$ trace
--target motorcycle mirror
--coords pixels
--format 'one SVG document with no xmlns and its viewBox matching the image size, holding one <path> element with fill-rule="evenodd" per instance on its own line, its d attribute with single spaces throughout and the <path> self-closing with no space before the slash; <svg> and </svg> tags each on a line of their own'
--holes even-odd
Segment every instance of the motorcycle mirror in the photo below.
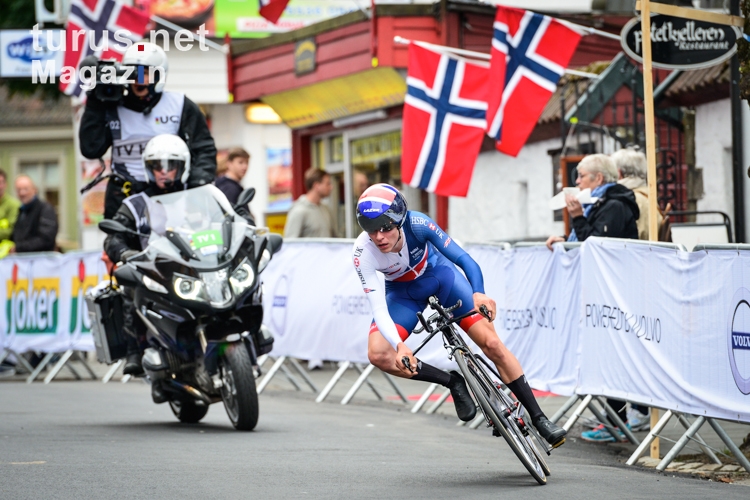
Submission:
<svg viewBox="0 0 750 500">
<path fill-rule="evenodd" d="M 116 221 L 110 219 L 106 219 L 101 221 L 98 225 L 99 229 L 105 233 L 110 235 L 129 232 L 133 232 L 122 224 Z"/>
<path fill-rule="evenodd" d="M 239 196 L 237 202 L 234 206 L 235 212 L 237 208 L 242 207 L 246 205 L 251 202 L 255 195 L 256 191 L 254 187 L 250 187 L 242 192 Z"/>
<path fill-rule="evenodd" d="M 268 245 L 271 252 L 273 254 L 277 253 L 282 247 L 283 239 L 280 235 L 276 234 L 270 234 L 268 237 Z"/>
</svg>

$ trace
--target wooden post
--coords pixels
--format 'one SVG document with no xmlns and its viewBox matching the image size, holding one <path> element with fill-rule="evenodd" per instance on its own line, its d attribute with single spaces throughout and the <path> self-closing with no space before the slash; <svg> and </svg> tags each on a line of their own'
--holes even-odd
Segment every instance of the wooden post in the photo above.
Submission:
<svg viewBox="0 0 750 500">
<path fill-rule="evenodd" d="M 644 99 L 646 151 L 648 170 L 649 209 L 649 240 L 654 242 L 658 240 L 657 203 L 657 183 L 655 142 L 656 138 L 655 131 L 651 42 L 650 34 L 651 30 L 650 15 L 650 0 L 641 0 L 641 18 L 643 57 L 643 77 Z M 651 458 L 660 458 L 659 437 L 653 440 L 650 449 Z M 654 428 L 659 419 L 659 411 L 655 408 L 651 408 L 651 427 Z"/>
</svg>

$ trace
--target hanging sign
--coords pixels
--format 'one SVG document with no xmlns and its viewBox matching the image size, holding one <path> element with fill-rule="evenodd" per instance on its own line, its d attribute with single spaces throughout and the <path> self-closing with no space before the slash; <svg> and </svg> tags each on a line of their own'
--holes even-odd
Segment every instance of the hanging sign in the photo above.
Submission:
<svg viewBox="0 0 750 500">
<path fill-rule="evenodd" d="M 735 27 L 708 22 L 658 14 L 651 16 L 652 63 L 655 68 L 685 70 L 703 68 L 718 64 L 730 58 L 736 51 L 736 41 L 741 35 L 739 30 Z M 642 62 L 642 45 L 643 35 L 639 18 L 633 18 L 621 30 L 621 44 L 624 51 L 633 59 Z"/>
</svg>

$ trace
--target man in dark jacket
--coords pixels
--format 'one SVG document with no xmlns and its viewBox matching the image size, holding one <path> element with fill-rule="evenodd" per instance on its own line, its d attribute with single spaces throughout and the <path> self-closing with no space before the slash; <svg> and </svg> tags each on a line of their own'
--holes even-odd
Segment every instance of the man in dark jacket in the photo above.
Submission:
<svg viewBox="0 0 750 500">
<path fill-rule="evenodd" d="M 130 83 L 127 95 L 118 102 L 108 102 L 97 99 L 95 90 L 89 92 L 79 131 L 80 152 L 87 158 L 96 159 L 102 157 L 110 146 L 112 147 L 112 170 L 122 178 L 110 178 L 105 195 L 105 218 L 112 218 L 122 202 L 127 196 L 143 191 L 148 183 L 141 164 L 141 157 L 149 140 L 154 136 L 167 133 L 177 135 L 187 144 L 192 156 L 192 168 L 186 185 L 190 188 L 213 182 L 216 171 L 216 148 L 203 114 L 195 103 L 180 93 L 164 91 L 167 73 L 167 58 L 165 52 L 158 45 L 146 42 L 140 42 L 131 46 L 124 55 L 122 65 L 147 68 L 142 73 L 142 84 Z M 155 81 L 150 81 L 152 73 Z"/>
<path fill-rule="evenodd" d="M 619 173 L 610 157 L 600 154 L 585 156 L 577 168 L 578 175 L 576 183 L 581 190 L 590 189 L 592 198 L 597 198 L 594 204 L 583 206 L 573 195 L 566 195 L 566 207 L 572 222 L 573 229 L 566 241 L 583 241 L 592 236 L 638 239 L 637 221 L 640 215 L 639 209 L 633 191 L 617 183 Z M 565 241 L 564 237 L 550 236 L 546 242 L 551 251 L 553 243 Z"/>
<path fill-rule="evenodd" d="M 11 252 L 21 253 L 32 252 L 54 251 L 56 238 L 58 231 L 58 224 L 57 215 L 53 207 L 48 203 L 38 198 L 37 189 L 31 178 L 25 175 L 21 175 L 15 179 L 15 187 L 17 195 L 22 204 L 19 210 L 19 214 L 11 236 L 14 246 Z"/>
</svg>

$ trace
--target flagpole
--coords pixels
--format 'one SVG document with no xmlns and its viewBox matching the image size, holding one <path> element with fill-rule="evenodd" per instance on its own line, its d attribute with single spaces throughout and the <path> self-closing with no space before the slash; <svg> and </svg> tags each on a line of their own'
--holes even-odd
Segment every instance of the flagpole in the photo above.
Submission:
<svg viewBox="0 0 750 500">
<path fill-rule="evenodd" d="M 414 43 L 423 47 L 456 54 L 478 59 L 489 61 L 491 57 L 489 54 L 451 47 L 433 44 L 426 42 L 412 40 L 404 38 L 400 36 L 394 36 L 394 42 L 400 44 L 408 45 L 410 43 Z M 564 71 L 567 74 L 593 79 L 599 79 L 601 75 L 575 70 L 565 68 Z"/>
<path fill-rule="evenodd" d="M 650 13 L 650 0 L 641 0 L 641 19 L 643 71 L 643 97 L 645 118 L 646 152 L 648 168 L 649 241 L 658 241 L 657 202 L 657 182 L 655 140 L 655 126 L 653 92 L 651 32 Z M 657 437 L 651 442 L 650 453 L 651 458 L 660 458 L 660 447 L 659 438 Z M 652 430 L 659 421 L 659 410 L 651 407 L 650 421 Z"/>
<path fill-rule="evenodd" d="M 552 18 L 557 21 L 570 27 L 571 29 L 578 30 L 590 35 L 597 35 L 615 40 L 620 41 L 620 36 L 618 35 L 594 28 L 578 24 L 558 18 Z M 484 3 L 498 7 L 502 5 L 499 0 L 478 0 L 482 3 Z M 532 10 L 526 9 L 532 12 Z"/>
<path fill-rule="evenodd" d="M 156 16 L 151 16 L 150 19 L 172 30 L 177 31 L 189 32 L 194 41 L 201 42 L 200 37 L 195 33 L 169 21 L 160 17 Z M 229 47 L 225 45 L 221 45 L 214 42 L 212 40 L 204 39 L 205 45 L 226 54 L 229 52 Z"/>
</svg>

